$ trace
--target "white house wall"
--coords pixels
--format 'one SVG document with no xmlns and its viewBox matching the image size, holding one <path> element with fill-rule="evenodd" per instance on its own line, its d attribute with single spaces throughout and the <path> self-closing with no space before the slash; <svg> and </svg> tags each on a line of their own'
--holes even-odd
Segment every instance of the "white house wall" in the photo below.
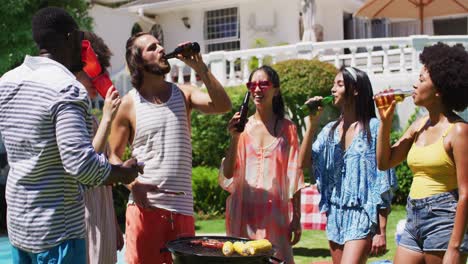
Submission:
<svg viewBox="0 0 468 264">
<path fill-rule="evenodd" d="M 162 14 L 157 16 L 156 20 L 161 26 L 163 31 L 164 41 L 164 46 L 167 53 L 174 48 L 180 43 L 186 41 L 197 41 L 202 44 L 203 40 L 203 14 L 200 9 L 190 9 L 192 10 L 170 11 L 168 13 Z M 184 26 L 182 19 L 182 17 L 188 17 L 191 26 L 189 29 Z M 204 47 L 202 46 L 202 53 Z"/>
<path fill-rule="evenodd" d="M 112 9 L 98 5 L 94 5 L 90 11 L 90 16 L 93 17 L 94 22 L 93 29 L 96 34 L 103 38 L 105 42 L 109 47 L 113 54 L 111 58 L 111 67 L 110 71 L 111 75 L 120 71 L 125 66 L 125 46 L 127 39 L 130 37 L 132 25 L 139 19 L 136 15 L 114 9 Z"/>
<path fill-rule="evenodd" d="M 253 47 L 255 39 L 261 38 L 266 40 L 268 45 L 273 46 L 283 43 L 293 44 L 300 41 L 299 30 L 299 25 L 300 0 L 289 1 L 281 0 L 258 0 L 254 1 L 240 0 L 220 0 L 215 2 L 211 1 L 197 5 L 191 5 L 186 8 L 178 8 L 157 14 L 154 21 L 162 26 L 164 37 L 164 45 L 167 50 L 173 49 L 179 43 L 185 41 L 199 41 L 204 53 L 204 11 L 233 7 L 238 7 L 240 18 L 240 43 L 241 49 L 248 49 Z M 138 21 L 145 31 L 149 30 L 152 25 L 151 19 L 140 19 L 137 14 L 122 10 L 108 8 L 98 5 L 94 5 L 89 13 L 94 18 L 94 31 L 103 38 L 115 55 L 111 58 L 111 74 L 116 73 L 124 67 L 125 44 L 130 34 L 133 24 Z M 317 5 L 316 22 L 324 27 L 324 40 L 343 40 L 343 12 L 353 13 L 359 6 L 359 0 L 316 0 Z M 182 22 L 182 17 L 188 17 L 191 28 L 187 29 Z"/>
<path fill-rule="evenodd" d="M 343 24 L 343 13 L 355 13 L 363 3 L 355 0 L 316 0 L 317 11 L 316 14 L 316 24 L 320 24 L 324 29 L 324 41 L 343 40 L 344 33 Z"/>
<path fill-rule="evenodd" d="M 237 3 L 222 3 L 208 7 L 204 6 L 183 10 L 171 11 L 157 16 L 156 20 L 163 28 L 165 45 L 166 49 L 171 48 L 183 41 L 190 40 L 195 40 L 204 45 L 204 14 L 207 11 L 226 8 L 237 7 L 240 19 L 240 41 L 241 49 L 251 49 L 256 38 L 262 38 L 266 40 L 269 45 L 276 45 L 280 43 L 287 43 L 291 44 L 299 41 L 299 28 L 298 24 L 299 4 L 292 4 L 288 1 L 276 0 L 259 0 L 257 1 L 241 1 Z M 183 24 L 181 19 L 188 16 L 191 28 L 187 29 Z M 202 51 L 206 48 L 202 44 Z"/>
<path fill-rule="evenodd" d="M 240 8 L 241 30 L 241 49 L 248 49 L 253 47 L 255 39 L 262 38 L 266 40 L 269 45 L 273 46 L 282 43 L 294 44 L 300 40 L 299 31 L 299 22 L 300 2 L 298 1 L 270 0 L 259 0 L 255 1 L 242 2 Z"/>
</svg>

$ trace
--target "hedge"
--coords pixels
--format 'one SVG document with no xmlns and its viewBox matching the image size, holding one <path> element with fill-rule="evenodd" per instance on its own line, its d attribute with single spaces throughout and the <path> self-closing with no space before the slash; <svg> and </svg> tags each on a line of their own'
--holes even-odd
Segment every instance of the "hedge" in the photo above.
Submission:
<svg viewBox="0 0 468 264">
<path fill-rule="evenodd" d="M 225 211 L 225 206 L 226 200 L 229 195 L 229 193 L 220 187 L 218 183 L 218 168 L 213 168 L 200 166 L 193 168 L 192 173 L 192 181 L 194 201 L 194 210 L 198 217 L 217 216 L 224 215 Z"/>
<path fill-rule="evenodd" d="M 333 85 L 335 76 L 338 72 L 334 65 L 314 59 L 314 60 L 294 59 L 280 62 L 273 65 L 273 68 L 277 71 L 280 78 L 281 91 L 287 108 L 288 108 L 291 120 L 298 126 L 298 135 L 302 141 L 302 130 L 306 128 L 304 116 L 299 109 L 307 99 L 313 96 L 323 96 L 330 95 Z M 338 114 L 338 109 L 327 109 L 327 113 L 322 117 L 321 126 L 337 118 Z"/>
<path fill-rule="evenodd" d="M 227 124 L 234 114 L 234 113 L 238 111 L 247 90 L 245 86 L 228 87 L 226 90 L 231 100 L 233 108 L 230 112 L 219 115 L 209 115 L 203 114 L 197 111 L 192 111 L 191 116 L 193 164 L 194 167 L 199 166 L 219 167 L 222 157 L 224 157 L 230 141 L 230 136 L 227 128 Z M 252 102 L 249 105 L 249 115 L 254 114 L 254 106 Z"/>
<path fill-rule="evenodd" d="M 194 211 L 198 218 L 202 218 L 206 219 L 212 217 L 218 217 L 224 215 L 225 209 L 225 204 L 229 193 L 220 187 L 218 183 L 218 168 L 214 168 L 201 166 L 192 168 L 192 183 L 194 202 Z M 123 185 L 115 185 L 113 189 L 114 208 L 117 216 L 117 220 L 122 229 L 125 230 L 125 215 L 129 192 L 127 188 Z"/>
</svg>

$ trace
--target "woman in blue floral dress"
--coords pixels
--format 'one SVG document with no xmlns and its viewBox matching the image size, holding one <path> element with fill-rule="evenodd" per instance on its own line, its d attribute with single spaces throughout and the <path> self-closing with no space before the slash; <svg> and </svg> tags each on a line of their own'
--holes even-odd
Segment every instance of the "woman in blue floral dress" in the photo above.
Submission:
<svg viewBox="0 0 468 264">
<path fill-rule="evenodd" d="M 376 116 L 371 83 L 366 73 L 353 67 L 347 67 L 341 69 L 335 78 L 333 87 L 331 91 L 334 98 L 333 104 L 341 110 L 341 114 L 338 120 L 328 123 L 320 132 L 312 146 L 313 138 L 317 129 L 322 110 L 320 106 L 317 114 L 308 116 L 310 123 L 301 145 L 300 162 L 303 168 L 312 168 L 321 195 L 320 210 L 327 214 L 327 223 L 326 227 L 333 263 L 365 263 L 369 255 L 380 255 L 386 253 L 386 225 L 394 189 L 397 187 L 394 171 L 378 171 L 376 164 L 376 143 L 379 121 Z M 313 101 L 322 100 L 319 95 L 308 100 Z"/>
</svg>

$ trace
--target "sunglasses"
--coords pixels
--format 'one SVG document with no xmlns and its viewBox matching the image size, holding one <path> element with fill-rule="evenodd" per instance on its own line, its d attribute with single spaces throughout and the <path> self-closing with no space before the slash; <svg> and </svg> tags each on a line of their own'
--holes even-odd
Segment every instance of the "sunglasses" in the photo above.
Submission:
<svg viewBox="0 0 468 264">
<path fill-rule="evenodd" d="M 269 81 L 259 81 L 257 82 L 247 82 L 246 85 L 249 91 L 250 90 L 252 93 L 258 86 L 262 92 L 264 92 L 272 87 L 272 83 Z"/>
</svg>

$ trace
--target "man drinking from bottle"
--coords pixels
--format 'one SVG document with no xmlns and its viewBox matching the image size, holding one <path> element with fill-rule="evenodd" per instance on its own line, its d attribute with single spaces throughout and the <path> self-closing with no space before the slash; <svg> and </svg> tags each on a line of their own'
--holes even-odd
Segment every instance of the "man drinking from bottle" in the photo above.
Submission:
<svg viewBox="0 0 468 264">
<path fill-rule="evenodd" d="M 171 255 L 160 251 L 167 241 L 183 236 L 194 236 L 193 199 L 191 182 L 192 150 L 190 138 L 190 113 L 193 108 L 208 114 L 228 112 L 231 108 L 231 102 L 223 87 L 210 72 L 198 52 L 186 57 L 180 54 L 176 57 L 195 70 L 207 88 L 208 93 L 201 92 L 198 88 L 190 85 L 178 85 L 165 81 L 165 74 L 170 73 L 170 65 L 164 57 L 165 51 L 156 38 L 147 33 L 139 33 L 129 39 L 126 46 L 126 59 L 134 88 L 124 97 L 111 129 L 110 141 L 111 161 L 120 162 L 126 146 L 130 144 L 132 156 L 145 163 L 145 173 L 140 175 L 135 181 L 127 186 L 131 192 L 126 214 L 126 251 L 125 256 L 127 263 L 172 263 Z"/>
</svg>

